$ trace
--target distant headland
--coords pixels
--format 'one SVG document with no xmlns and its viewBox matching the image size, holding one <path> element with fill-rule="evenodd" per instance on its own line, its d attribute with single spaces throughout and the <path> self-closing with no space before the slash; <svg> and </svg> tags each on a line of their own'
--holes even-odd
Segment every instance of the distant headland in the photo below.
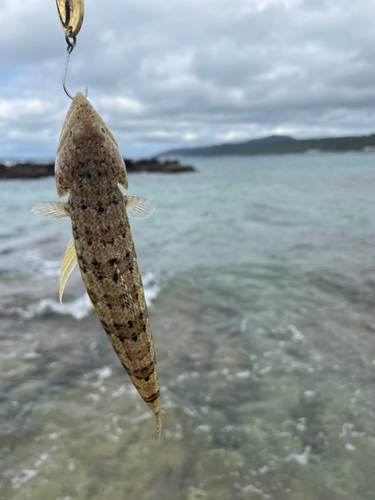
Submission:
<svg viewBox="0 0 375 500">
<path fill-rule="evenodd" d="M 32 179 L 54 175 L 54 163 L 49 163 L 45 164 L 41 163 L 14 163 L 10 166 L 0 163 L 0 179 Z M 128 173 L 149 172 L 173 173 L 196 172 L 195 168 L 191 166 L 182 166 L 177 160 L 169 161 L 160 161 L 156 158 L 146 159 L 136 161 L 128 159 L 124 159 Z"/>
<path fill-rule="evenodd" d="M 226 143 L 202 147 L 174 149 L 159 154 L 158 157 L 176 157 L 181 156 L 200 157 L 204 157 L 228 155 L 271 155 L 290 154 L 340 152 L 375 152 L 375 133 L 367 136 L 353 136 L 332 138 L 310 139 L 304 139 L 300 140 L 287 136 L 271 135 L 273 136 L 236 143 Z"/>
</svg>

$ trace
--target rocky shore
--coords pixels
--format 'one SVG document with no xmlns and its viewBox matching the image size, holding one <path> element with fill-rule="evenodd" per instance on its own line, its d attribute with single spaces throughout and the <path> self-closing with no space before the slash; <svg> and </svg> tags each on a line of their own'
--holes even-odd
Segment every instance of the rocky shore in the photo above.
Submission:
<svg viewBox="0 0 375 500">
<path fill-rule="evenodd" d="M 54 175 L 54 163 L 45 164 L 29 163 L 17 163 L 11 166 L 7 166 L 0 163 L 0 179 L 31 179 Z M 125 161 L 128 173 L 147 172 L 175 173 L 192 172 L 196 171 L 194 167 L 190 166 L 184 166 L 175 160 L 162 162 L 155 158 L 150 159 L 144 159 L 136 161 L 128 159 L 125 159 Z"/>
</svg>

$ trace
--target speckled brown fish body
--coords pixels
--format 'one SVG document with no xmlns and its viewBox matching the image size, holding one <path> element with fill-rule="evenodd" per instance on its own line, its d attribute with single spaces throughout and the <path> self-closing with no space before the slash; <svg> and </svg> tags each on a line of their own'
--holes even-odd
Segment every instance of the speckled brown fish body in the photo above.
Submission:
<svg viewBox="0 0 375 500">
<path fill-rule="evenodd" d="M 143 399 L 155 411 L 159 411 L 159 387 L 154 350 L 142 283 L 123 196 L 111 174 L 107 173 L 103 167 L 89 165 L 81 169 L 77 179 L 74 178 L 69 201 L 74 241 L 79 267 L 88 293 L 101 322 L 121 362 Z"/>
<path fill-rule="evenodd" d="M 121 193 L 118 182 L 127 188 L 127 179 L 125 166 L 117 144 L 109 130 L 86 98 L 78 93 L 69 110 L 63 126 L 56 158 L 56 180 L 59 197 L 69 192 L 70 197 L 66 208 L 71 218 L 75 251 L 83 280 L 96 312 L 110 341 L 122 364 L 139 393 L 155 414 L 159 434 L 162 414 L 159 409 L 159 387 L 154 348 L 142 283 L 126 208 L 128 198 Z"/>
</svg>

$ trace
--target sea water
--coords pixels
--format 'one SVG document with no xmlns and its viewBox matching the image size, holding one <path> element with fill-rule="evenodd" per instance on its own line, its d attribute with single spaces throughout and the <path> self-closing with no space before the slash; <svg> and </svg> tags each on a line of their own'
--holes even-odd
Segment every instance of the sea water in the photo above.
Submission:
<svg viewBox="0 0 375 500">
<path fill-rule="evenodd" d="M 161 441 L 157 442 L 154 416 L 137 394 L 112 349 L 86 294 L 77 268 L 67 283 L 62 306 L 58 302 L 59 268 L 72 233 L 69 219 L 41 220 L 29 211 L 36 202 L 57 200 L 54 179 L 0 181 L 0 500 L 225 500 L 333 500 L 375 499 L 375 156 L 362 154 L 188 159 L 198 172 L 183 174 L 131 174 L 129 194 L 148 197 L 157 209 L 150 219 L 131 222 L 147 299 L 157 356 L 161 393 L 161 407 L 166 411 Z"/>
</svg>

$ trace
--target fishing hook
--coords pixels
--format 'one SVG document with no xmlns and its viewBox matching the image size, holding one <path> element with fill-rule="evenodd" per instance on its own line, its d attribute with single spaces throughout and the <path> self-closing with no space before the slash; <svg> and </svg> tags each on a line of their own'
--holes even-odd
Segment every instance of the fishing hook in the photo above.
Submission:
<svg viewBox="0 0 375 500">
<path fill-rule="evenodd" d="M 71 28 L 68 28 L 65 33 L 65 38 L 67 45 L 67 54 L 63 76 L 62 85 L 63 83 L 63 88 L 66 94 L 70 99 L 74 100 L 75 99 L 71 96 L 66 87 L 66 78 L 70 56 L 77 43 L 76 36 L 70 37 L 71 32 Z M 85 97 L 87 97 L 88 93 L 88 87 L 86 83 L 85 92 Z"/>
</svg>

